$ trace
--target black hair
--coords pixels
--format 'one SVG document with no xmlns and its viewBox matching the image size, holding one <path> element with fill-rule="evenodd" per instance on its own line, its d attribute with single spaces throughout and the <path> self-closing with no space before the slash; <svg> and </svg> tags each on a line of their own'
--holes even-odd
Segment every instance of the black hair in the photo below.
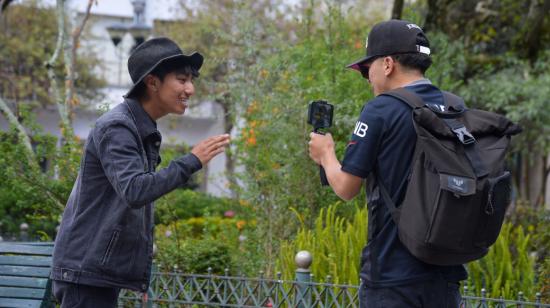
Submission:
<svg viewBox="0 0 550 308">
<path fill-rule="evenodd" d="M 167 74 L 173 73 L 186 75 L 190 75 L 194 78 L 198 78 L 200 75 L 199 71 L 195 67 L 185 64 L 181 64 L 181 60 L 177 59 L 167 60 L 160 64 L 153 70 L 148 74 L 158 77 L 162 82 Z M 146 95 L 146 87 L 143 80 L 142 80 L 131 93 L 130 97 L 135 98 L 140 98 Z"/>
<path fill-rule="evenodd" d="M 401 54 L 391 55 L 393 59 L 404 67 L 410 69 L 417 70 L 424 74 L 431 65 L 432 64 L 432 60 L 430 56 L 422 53 L 405 53 Z"/>
<path fill-rule="evenodd" d="M 422 53 L 404 53 L 400 54 L 396 54 L 391 56 L 394 60 L 401 64 L 404 67 L 409 69 L 418 70 L 423 74 L 425 73 L 427 69 L 431 66 L 432 60 L 430 56 L 426 54 Z M 418 45 L 428 47 L 429 49 L 430 45 L 426 37 L 422 35 L 417 37 L 416 41 Z"/>
</svg>

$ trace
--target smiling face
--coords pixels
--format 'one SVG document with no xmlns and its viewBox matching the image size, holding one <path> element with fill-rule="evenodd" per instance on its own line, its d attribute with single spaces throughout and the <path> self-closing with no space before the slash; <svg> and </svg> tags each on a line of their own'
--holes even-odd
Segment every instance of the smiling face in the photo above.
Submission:
<svg viewBox="0 0 550 308">
<path fill-rule="evenodd" d="M 181 68 L 173 70 L 170 66 L 166 65 L 146 76 L 143 81 L 145 94 L 141 96 L 140 102 L 148 114 L 155 120 L 156 120 L 168 114 L 175 114 L 182 115 L 188 107 L 188 102 L 191 96 L 195 94 L 194 78 L 198 76 L 198 72 L 188 67 Z"/>
<path fill-rule="evenodd" d="M 193 82 L 193 76 L 189 74 L 177 73 L 172 72 L 167 74 L 162 81 L 157 77 L 153 77 L 158 79 L 156 90 L 152 96 L 156 101 L 156 106 L 160 114 L 164 115 L 172 113 L 182 115 L 188 106 L 188 100 L 195 92 L 195 88 Z"/>
</svg>

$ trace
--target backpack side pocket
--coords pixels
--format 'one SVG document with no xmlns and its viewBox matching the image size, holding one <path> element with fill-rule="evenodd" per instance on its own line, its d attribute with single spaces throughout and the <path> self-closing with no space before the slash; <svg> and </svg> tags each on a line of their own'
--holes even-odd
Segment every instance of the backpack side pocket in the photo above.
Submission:
<svg viewBox="0 0 550 308">
<path fill-rule="evenodd" d="M 487 196 L 485 204 L 480 210 L 480 217 L 476 231 L 477 236 L 475 238 L 474 245 L 478 247 L 488 247 L 494 243 L 499 235 L 507 208 L 510 202 L 511 192 L 511 176 L 510 172 L 506 171 L 498 177 L 489 178 L 487 181 Z"/>
</svg>

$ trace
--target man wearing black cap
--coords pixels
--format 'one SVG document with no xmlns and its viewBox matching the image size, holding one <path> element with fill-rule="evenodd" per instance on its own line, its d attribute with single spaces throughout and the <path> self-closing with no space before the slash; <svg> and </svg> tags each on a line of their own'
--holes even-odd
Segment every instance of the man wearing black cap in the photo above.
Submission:
<svg viewBox="0 0 550 308">
<path fill-rule="evenodd" d="M 468 277 L 463 266 L 438 266 L 424 263 L 413 256 L 399 240 L 396 226 L 381 195 L 380 184 L 384 186 L 395 203 L 400 204 L 405 194 L 417 135 L 413 126 L 411 107 L 396 98 L 379 94 L 398 88 L 404 88 L 419 95 L 425 103 L 444 108 L 443 93 L 423 76 L 431 63 L 429 41 L 420 27 L 410 22 L 399 20 L 391 20 L 375 25 L 369 34 L 366 46 L 366 57 L 347 66 L 358 71 L 368 80 L 376 97 L 364 106 L 347 147 L 343 161 L 339 162 L 335 154 L 333 140 L 330 134 L 322 135 L 312 133 L 309 145 L 310 157 L 325 168 L 328 181 L 335 193 L 343 199 L 350 200 L 359 193 L 363 180 L 367 179 L 367 188 L 369 216 L 368 242 L 362 253 L 360 307 L 458 307 L 460 303 L 459 282 Z"/>
<path fill-rule="evenodd" d="M 78 176 L 65 209 L 55 243 L 53 258 L 52 274 L 54 295 L 61 303 L 61 307 L 115 307 L 120 289 L 125 288 L 144 292 L 148 290 L 153 253 L 153 201 L 185 184 L 192 174 L 199 170 L 215 156 L 221 153 L 229 142 L 229 135 L 213 136 L 197 144 L 190 153 L 172 160 L 166 168 L 156 171 L 160 158 L 159 154 L 161 135 L 157 129 L 156 120 L 168 114 L 183 114 L 188 106 L 187 100 L 194 94 L 193 78 L 197 78 L 204 59 L 198 52 L 186 56 L 174 42 L 166 38 L 156 38 L 145 42 L 136 48 L 128 59 L 128 68 L 134 85 L 125 96 L 124 101 L 98 119 L 87 140 Z"/>
</svg>

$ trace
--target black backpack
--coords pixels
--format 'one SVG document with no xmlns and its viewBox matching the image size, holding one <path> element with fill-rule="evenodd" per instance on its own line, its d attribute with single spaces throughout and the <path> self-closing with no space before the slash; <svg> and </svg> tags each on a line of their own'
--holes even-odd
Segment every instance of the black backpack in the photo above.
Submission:
<svg viewBox="0 0 550 308">
<path fill-rule="evenodd" d="M 401 88 L 381 94 L 397 98 L 413 108 L 412 113 L 417 140 L 405 197 L 397 208 L 378 176 L 378 181 L 383 198 L 388 207 L 397 226 L 400 240 L 413 255 L 424 262 L 437 265 L 454 265 L 463 264 L 483 257 L 498 237 L 510 199 L 511 189 L 511 173 L 505 170 L 505 155 L 508 149 L 511 135 L 521 132 L 521 128 L 503 116 L 490 112 L 466 108 L 461 98 L 448 92 L 443 92 L 445 109 L 438 105 L 425 104 L 421 98 L 413 92 Z"/>
</svg>

